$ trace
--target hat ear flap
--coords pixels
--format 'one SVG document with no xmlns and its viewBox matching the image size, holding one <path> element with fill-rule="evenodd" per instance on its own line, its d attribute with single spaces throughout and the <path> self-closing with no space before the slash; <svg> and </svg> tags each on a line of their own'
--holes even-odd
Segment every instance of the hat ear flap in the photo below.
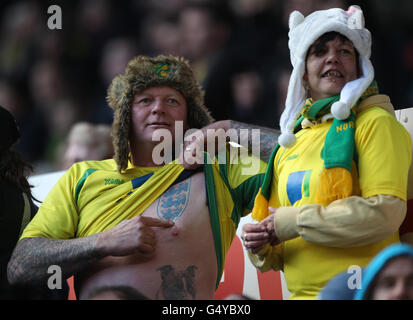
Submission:
<svg viewBox="0 0 413 320">
<path fill-rule="evenodd" d="M 356 104 L 358 100 L 367 89 L 370 85 L 374 78 L 374 69 L 369 59 L 361 55 L 360 61 L 363 73 L 361 77 L 355 80 L 346 83 L 342 89 L 340 95 L 340 100 L 336 102 L 332 105 L 331 110 L 333 116 L 339 120 L 343 120 L 347 119 L 350 114 L 351 108 Z"/>
<path fill-rule="evenodd" d="M 295 123 L 305 102 L 306 98 L 306 91 L 302 83 L 302 79 L 304 74 L 305 65 L 304 61 L 300 59 L 295 67 L 292 72 L 289 82 L 288 90 L 286 100 L 285 108 L 281 116 L 280 120 L 280 124 L 281 134 L 278 141 L 281 146 L 288 148 L 294 145 L 296 141 L 295 137 L 293 132 Z"/>
<path fill-rule="evenodd" d="M 289 21 L 289 29 L 291 30 L 297 26 L 304 21 L 304 16 L 298 11 L 294 11 L 290 14 Z"/>
<path fill-rule="evenodd" d="M 129 146 L 129 142 L 130 112 L 129 108 L 119 108 L 115 109 L 114 116 L 114 121 L 112 127 L 112 132 L 114 152 L 114 158 L 117 164 L 118 172 L 126 169 L 128 165 Z"/>
<path fill-rule="evenodd" d="M 125 100 L 129 98 L 128 96 L 130 92 L 130 87 L 124 75 L 117 75 L 112 81 L 109 87 L 106 99 L 110 107 L 115 110 L 119 107 L 125 104 Z"/>
<path fill-rule="evenodd" d="M 118 171 L 120 172 L 128 167 L 129 144 L 128 140 L 129 136 L 130 116 L 130 106 L 133 100 L 131 87 L 124 75 L 118 75 L 113 80 L 108 90 L 107 101 L 109 105 L 114 111 L 114 118 L 112 126 L 112 132 L 114 151 L 114 158 L 118 166 Z"/>
</svg>

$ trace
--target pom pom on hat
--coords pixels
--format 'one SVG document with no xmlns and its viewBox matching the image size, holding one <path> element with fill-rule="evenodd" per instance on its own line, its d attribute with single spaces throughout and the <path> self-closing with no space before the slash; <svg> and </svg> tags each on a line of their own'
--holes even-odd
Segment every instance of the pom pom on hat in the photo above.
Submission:
<svg viewBox="0 0 413 320">
<path fill-rule="evenodd" d="M 296 143 L 296 139 L 295 135 L 291 132 L 284 132 L 279 136 L 278 141 L 278 142 L 282 147 L 287 148 L 291 147 Z"/>
<path fill-rule="evenodd" d="M 334 103 L 331 108 L 331 112 L 334 117 L 339 120 L 343 120 L 347 119 L 350 115 L 350 111 L 351 107 L 350 107 L 343 102 L 342 101 L 338 101 Z"/>
</svg>

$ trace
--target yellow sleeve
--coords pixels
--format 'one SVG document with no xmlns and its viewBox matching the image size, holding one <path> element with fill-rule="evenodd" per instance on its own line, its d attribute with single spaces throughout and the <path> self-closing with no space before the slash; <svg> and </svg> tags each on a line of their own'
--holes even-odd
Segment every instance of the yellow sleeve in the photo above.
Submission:
<svg viewBox="0 0 413 320">
<path fill-rule="evenodd" d="M 375 195 L 382 194 L 392 195 L 407 201 L 407 191 L 408 173 L 411 162 L 411 139 L 409 134 L 403 126 L 387 111 L 379 107 L 372 107 L 360 113 L 357 118 L 356 125 L 355 139 L 358 158 L 357 164 L 361 194 L 365 199 Z"/>
<path fill-rule="evenodd" d="M 385 195 L 378 195 L 367 199 L 358 196 L 354 196 L 344 199 L 334 201 L 326 207 L 317 204 L 311 205 L 304 205 L 300 207 L 281 207 L 276 211 L 274 221 L 275 230 L 278 237 L 282 242 L 300 236 L 307 241 L 326 246 L 333 247 L 349 247 L 360 246 L 382 241 L 397 232 L 406 215 L 406 202 L 396 197 Z"/>
<path fill-rule="evenodd" d="M 246 148 L 241 148 L 229 147 L 228 158 L 229 163 L 226 164 L 228 179 L 228 184 L 235 201 L 235 205 L 241 206 L 242 216 L 250 213 L 254 205 L 254 199 L 262 184 L 267 165 L 268 164 L 250 154 Z"/>
<path fill-rule="evenodd" d="M 79 219 L 74 198 L 75 192 L 75 188 L 77 181 L 75 181 L 76 173 L 75 175 L 76 168 L 72 167 L 63 175 L 49 193 L 41 205 L 37 213 L 24 230 L 22 235 L 19 240 L 26 238 L 43 237 L 57 239 L 69 239 L 74 237 Z"/>
<path fill-rule="evenodd" d="M 271 246 L 270 244 L 266 244 L 264 248 L 260 250 L 256 255 L 248 251 L 248 256 L 252 264 L 261 272 L 265 272 L 271 269 L 276 271 L 283 270 L 283 245 L 282 243 L 276 246 Z"/>
</svg>

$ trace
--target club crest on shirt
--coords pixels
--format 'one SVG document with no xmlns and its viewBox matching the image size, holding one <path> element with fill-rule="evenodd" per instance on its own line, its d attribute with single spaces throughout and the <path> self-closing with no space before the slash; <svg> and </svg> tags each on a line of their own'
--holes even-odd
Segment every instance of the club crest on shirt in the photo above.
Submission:
<svg viewBox="0 0 413 320">
<path fill-rule="evenodd" d="M 159 198 L 157 206 L 157 214 L 160 219 L 165 220 L 170 220 L 175 221 L 182 215 L 186 208 L 189 200 L 190 195 L 191 183 L 192 177 L 182 182 L 171 187 Z"/>
</svg>

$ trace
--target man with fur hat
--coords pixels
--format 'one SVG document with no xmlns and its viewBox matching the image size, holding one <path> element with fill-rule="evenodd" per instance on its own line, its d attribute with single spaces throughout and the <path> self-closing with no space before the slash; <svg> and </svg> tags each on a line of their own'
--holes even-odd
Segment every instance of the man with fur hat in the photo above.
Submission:
<svg viewBox="0 0 413 320">
<path fill-rule="evenodd" d="M 48 279 L 47 269 L 51 264 L 60 266 L 65 278 L 74 274 L 78 297 L 82 299 L 98 287 L 117 286 L 131 286 L 150 299 L 212 299 L 221 278 L 226 256 L 236 231 L 239 220 L 253 206 L 253 197 L 262 181 L 265 164 L 257 159 L 260 175 L 247 175 L 242 173 L 245 161 L 234 162 L 228 149 L 223 150 L 227 163 L 207 161 L 201 170 L 187 171 L 177 160 L 160 164 L 154 160 L 153 153 L 159 142 L 154 137 L 160 129 L 176 137 L 175 124 L 179 122 L 184 129 L 204 127 L 213 120 L 203 105 L 203 93 L 188 63 L 182 58 L 159 56 L 155 58 L 141 56 L 131 60 L 123 73 L 113 80 L 108 92 L 108 104 L 114 109 L 113 138 L 115 155 L 113 160 L 77 162 L 61 178 L 42 204 L 36 217 L 25 230 L 8 266 L 8 278 L 13 283 L 32 283 Z M 179 138 L 172 143 L 179 143 Z"/>
</svg>

